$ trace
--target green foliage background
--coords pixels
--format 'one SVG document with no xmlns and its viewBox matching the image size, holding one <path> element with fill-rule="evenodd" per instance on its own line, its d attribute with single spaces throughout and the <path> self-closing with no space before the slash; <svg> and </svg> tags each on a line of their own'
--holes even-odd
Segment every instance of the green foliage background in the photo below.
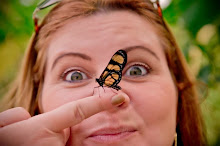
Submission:
<svg viewBox="0 0 220 146">
<path fill-rule="evenodd" d="M 208 87 L 208 96 L 203 97 L 201 100 L 201 105 L 207 128 L 207 133 L 209 145 L 218 146 L 220 145 L 220 91 L 220 0 L 173 0 L 167 8 L 163 10 L 164 18 L 170 26 L 190 66 L 192 72 L 196 75 L 198 79 L 206 83 Z M 6 90 L 6 86 L 13 80 L 20 66 L 21 60 L 23 56 L 29 40 L 33 32 L 32 13 L 39 0 L 1 0 L 0 3 L 0 99 Z"/>
</svg>

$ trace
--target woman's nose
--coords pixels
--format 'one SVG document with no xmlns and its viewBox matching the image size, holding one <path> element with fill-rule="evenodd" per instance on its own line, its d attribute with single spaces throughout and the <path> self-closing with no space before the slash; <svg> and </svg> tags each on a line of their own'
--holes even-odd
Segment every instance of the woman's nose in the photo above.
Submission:
<svg viewBox="0 0 220 146">
<path fill-rule="evenodd" d="M 111 103 L 116 106 L 122 108 L 124 108 L 128 106 L 130 102 L 130 99 L 128 95 L 121 90 L 118 91 L 112 88 L 104 87 L 97 87 L 99 88 L 95 88 L 93 94 L 93 95 L 97 95 L 101 98 L 106 98 L 111 99 Z M 110 98 L 109 97 L 110 95 L 112 97 Z"/>
</svg>

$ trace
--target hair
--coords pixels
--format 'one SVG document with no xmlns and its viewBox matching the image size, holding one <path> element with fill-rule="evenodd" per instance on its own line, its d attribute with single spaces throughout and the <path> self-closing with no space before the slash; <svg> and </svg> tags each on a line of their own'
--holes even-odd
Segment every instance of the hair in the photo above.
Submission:
<svg viewBox="0 0 220 146">
<path fill-rule="evenodd" d="M 115 11 L 126 10 L 137 14 L 153 24 L 156 29 L 157 33 L 160 38 L 161 44 L 164 49 L 168 63 L 169 68 L 178 91 L 177 123 L 176 129 L 178 137 L 178 146 L 201 146 L 206 144 L 206 140 L 203 121 L 201 115 L 196 89 L 195 78 L 190 73 L 186 61 L 171 32 L 164 21 L 159 15 L 150 0 L 63 0 L 51 10 L 44 19 L 39 28 L 39 32 L 33 35 L 24 57 L 23 64 L 17 77 L 10 89 L 4 100 L 5 109 L 11 108 L 19 106 L 25 108 L 31 115 L 35 115 L 39 113 L 38 100 L 41 95 L 42 88 L 44 81 L 44 75 L 46 64 L 47 45 L 51 38 L 52 34 L 56 32 L 61 27 L 67 23 L 69 19 L 84 17 L 92 15 L 96 13 L 103 13 L 111 11 Z"/>
</svg>

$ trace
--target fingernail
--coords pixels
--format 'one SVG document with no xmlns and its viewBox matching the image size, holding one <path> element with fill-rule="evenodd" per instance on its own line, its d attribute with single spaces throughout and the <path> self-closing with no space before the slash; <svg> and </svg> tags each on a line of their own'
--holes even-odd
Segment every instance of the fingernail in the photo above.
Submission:
<svg viewBox="0 0 220 146">
<path fill-rule="evenodd" d="M 117 95 L 113 97 L 111 101 L 112 105 L 116 105 L 114 106 L 122 104 L 125 100 L 125 97 L 122 95 Z"/>
</svg>

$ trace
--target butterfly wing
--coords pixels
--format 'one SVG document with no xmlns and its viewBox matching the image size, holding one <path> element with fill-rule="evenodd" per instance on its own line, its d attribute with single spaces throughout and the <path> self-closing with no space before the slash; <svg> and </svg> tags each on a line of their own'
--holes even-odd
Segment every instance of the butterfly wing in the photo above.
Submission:
<svg viewBox="0 0 220 146">
<path fill-rule="evenodd" d="M 122 89 L 118 86 L 116 85 L 121 81 L 122 75 L 122 71 L 124 68 L 127 62 L 127 55 L 125 51 L 123 50 L 118 50 L 112 57 L 110 61 L 105 69 L 98 80 L 97 78 L 96 80 L 99 84 L 101 86 L 105 85 L 109 87 L 113 88 L 117 90 L 118 90 Z"/>
</svg>

